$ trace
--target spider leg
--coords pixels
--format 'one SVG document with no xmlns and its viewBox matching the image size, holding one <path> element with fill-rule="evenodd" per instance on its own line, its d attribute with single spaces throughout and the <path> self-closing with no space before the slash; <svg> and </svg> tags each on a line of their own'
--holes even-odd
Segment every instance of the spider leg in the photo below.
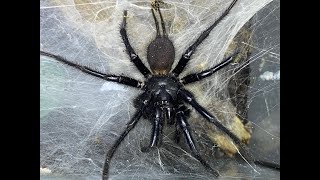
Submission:
<svg viewBox="0 0 320 180">
<path fill-rule="evenodd" d="M 212 123 L 221 130 L 225 133 L 238 145 L 239 149 L 239 154 L 244 157 L 244 160 L 252 166 L 253 163 L 259 165 L 265 166 L 266 167 L 275 169 L 280 170 L 280 165 L 275 163 L 268 162 L 260 160 L 256 160 L 249 151 L 246 145 L 243 143 L 241 141 L 238 137 L 229 130 L 222 124 L 211 114 L 197 102 L 191 93 L 186 90 L 182 89 L 178 92 L 178 93 L 183 100 L 188 103 L 194 108 L 207 120 Z"/>
<path fill-rule="evenodd" d="M 127 127 L 126 128 L 117 140 L 113 145 L 112 147 L 107 153 L 103 169 L 102 179 L 105 180 L 109 179 L 108 178 L 108 175 L 109 165 L 112 158 L 115 152 L 120 144 L 131 130 L 134 128 L 140 119 L 146 106 L 148 105 L 149 101 L 147 98 L 138 110 L 134 115 L 130 122 L 127 123 Z"/>
<path fill-rule="evenodd" d="M 212 123 L 218 128 L 229 136 L 235 143 L 239 148 L 239 154 L 243 156 L 246 161 L 251 165 L 254 163 L 254 159 L 248 149 L 244 143 L 242 143 L 240 139 L 233 133 L 222 124 L 211 114 L 197 102 L 191 93 L 186 90 L 182 89 L 180 89 L 180 91 L 178 93 L 183 100 L 187 103 L 188 103 L 199 113 L 207 120 L 211 123 Z"/>
<path fill-rule="evenodd" d="M 185 116 L 183 111 L 179 110 L 176 115 L 177 117 L 177 122 L 179 125 L 184 134 L 185 137 L 188 145 L 194 157 L 205 167 L 209 170 L 217 177 L 219 176 L 219 173 L 211 167 L 210 166 L 205 160 L 203 160 L 200 154 L 196 148 L 193 138 L 190 132 L 190 128 L 188 124 Z"/>
<path fill-rule="evenodd" d="M 129 42 L 126 30 L 126 26 L 127 10 L 124 11 L 123 20 L 120 27 L 120 32 L 121 36 L 126 48 L 126 50 L 130 58 L 130 59 L 135 65 L 140 72 L 147 78 L 150 73 L 150 72 L 142 62 L 138 55 L 137 55 L 132 47 Z"/>
<path fill-rule="evenodd" d="M 204 31 L 202 33 L 198 38 L 185 52 L 180 59 L 178 63 L 172 72 L 175 76 L 177 76 L 182 72 L 185 67 L 198 46 L 203 42 L 203 40 L 207 38 L 211 31 L 229 12 L 233 7 L 237 1 L 238 0 L 233 0 L 231 4 L 229 6 L 219 18 L 208 28 Z"/>
<path fill-rule="evenodd" d="M 181 131 L 182 131 L 179 124 L 178 123 L 175 125 L 176 127 L 174 139 L 177 144 L 179 144 L 181 135 Z"/>
<path fill-rule="evenodd" d="M 235 56 L 238 52 L 235 53 L 224 60 L 215 66 L 211 68 L 206 70 L 199 73 L 190 74 L 182 78 L 181 77 L 182 84 L 186 85 L 187 84 L 199 81 L 214 74 L 216 72 L 225 67 L 232 62 Z"/>
<path fill-rule="evenodd" d="M 256 159 L 255 164 L 270 168 L 278 170 L 280 170 L 280 164 L 269 162 L 261 160 L 257 160 Z"/>
<path fill-rule="evenodd" d="M 84 66 L 71 62 L 60 56 L 49 53 L 48 52 L 40 51 L 40 55 L 50 57 L 62 63 L 72 67 L 81 71 L 87 74 L 92 75 L 96 77 L 100 78 L 104 80 L 115 82 L 129 86 L 135 87 L 138 88 L 142 88 L 142 82 L 139 81 L 129 77 L 123 76 L 114 75 L 110 74 L 105 74 L 92 69 L 88 67 Z"/>
<path fill-rule="evenodd" d="M 155 118 L 154 116 L 153 123 L 153 127 L 150 141 L 150 145 L 147 147 L 142 147 L 141 150 L 143 152 L 147 152 L 151 150 L 153 148 L 159 145 L 159 136 L 161 136 L 162 132 L 164 117 L 163 118 L 163 113 L 159 107 L 156 107 Z"/>
</svg>

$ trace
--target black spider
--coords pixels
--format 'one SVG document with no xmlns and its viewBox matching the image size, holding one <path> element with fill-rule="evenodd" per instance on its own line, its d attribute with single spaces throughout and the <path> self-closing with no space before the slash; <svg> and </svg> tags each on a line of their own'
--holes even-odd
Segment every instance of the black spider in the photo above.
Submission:
<svg viewBox="0 0 320 180">
<path fill-rule="evenodd" d="M 117 140 L 107 154 L 103 170 L 103 179 L 107 179 L 110 161 L 117 148 L 127 135 L 135 126 L 142 116 L 150 120 L 153 124 L 151 139 L 149 147 L 143 147 L 141 151 L 146 152 L 155 147 L 160 145 L 162 131 L 165 121 L 170 125 L 176 125 L 176 134 L 180 134 L 182 130 L 193 156 L 198 160 L 210 171 L 216 176 L 220 174 L 210 166 L 200 155 L 193 140 L 187 120 L 189 112 L 184 103 L 189 104 L 208 121 L 213 124 L 230 137 L 239 148 L 239 151 L 250 164 L 254 163 L 277 169 L 280 169 L 280 165 L 254 159 L 249 152 L 247 148 L 238 137 L 219 122 L 214 116 L 198 103 L 191 93 L 184 88 L 184 85 L 199 81 L 214 74 L 216 72 L 231 63 L 236 53 L 227 58 L 215 66 L 207 70 L 198 73 L 190 74 L 182 78 L 178 77 L 184 69 L 196 49 L 208 36 L 210 32 L 229 12 L 238 0 L 233 0 L 229 6 L 217 20 L 199 36 L 197 40 L 189 47 L 181 57 L 175 68 L 171 72 L 171 67 L 174 61 L 175 55 L 175 49 L 166 32 L 165 25 L 157 0 L 151 10 L 156 25 L 157 35 L 155 39 L 149 44 L 147 52 L 147 60 L 150 66 L 151 71 L 144 65 L 139 57 L 131 46 L 127 36 L 126 27 L 126 22 L 127 12 L 125 9 L 123 20 L 120 29 L 120 33 L 131 61 L 134 63 L 137 68 L 146 78 L 144 83 L 129 77 L 102 73 L 87 67 L 73 63 L 60 56 L 55 55 L 41 50 L 39 54 L 51 57 L 60 62 L 82 71 L 83 72 L 108 81 L 111 81 L 141 89 L 144 92 L 135 99 L 135 103 L 137 110 L 125 130 Z M 159 24 L 155 15 L 155 10 L 159 13 L 162 31 L 161 35 Z"/>
</svg>

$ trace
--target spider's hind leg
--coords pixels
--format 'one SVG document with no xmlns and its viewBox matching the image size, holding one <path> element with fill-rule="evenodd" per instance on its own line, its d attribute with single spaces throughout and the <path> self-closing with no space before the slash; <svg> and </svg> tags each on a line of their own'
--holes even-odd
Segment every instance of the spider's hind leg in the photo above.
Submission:
<svg viewBox="0 0 320 180">
<path fill-rule="evenodd" d="M 196 73 L 190 74 L 182 78 L 181 79 L 181 80 L 184 85 L 195 82 L 199 81 L 205 78 L 209 77 L 221 69 L 225 67 L 231 63 L 234 59 L 238 53 L 238 51 L 232 55 L 228 57 L 218 64 L 211 68 L 198 73 Z"/>
<path fill-rule="evenodd" d="M 228 15 L 230 11 L 234 6 L 237 1 L 238 0 L 233 0 L 229 6 L 223 13 L 213 24 L 200 34 L 200 35 L 191 46 L 190 45 L 181 57 L 178 63 L 174 69 L 173 68 L 172 72 L 177 78 L 182 71 L 183 71 L 191 57 L 194 53 L 196 49 L 209 35 L 212 29 L 214 29 L 224 17 Z"/>
<path fill-rule="evenodd" d="M 148 77 L 150 74 L 150 72 L 148 68 L 143 64 L 141 60 L 132 47 L 129 41 L 126 30 L 126 26 L 127 10 L 125 10 L 123 14 L 123 20 L 120 27 L 120 32 L 121 36 L 126 48 L 126 50 L 130 58 L 130 59 L 141 73 L 146 77 Z"/>
</svg>

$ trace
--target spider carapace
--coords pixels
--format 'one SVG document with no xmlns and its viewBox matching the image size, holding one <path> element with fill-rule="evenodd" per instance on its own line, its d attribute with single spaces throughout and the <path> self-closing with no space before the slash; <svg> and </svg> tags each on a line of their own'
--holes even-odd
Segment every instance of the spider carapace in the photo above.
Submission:
<svg viewBox="0 0 320 180">
<path fill-rule="evenodd" d="M 150 120 L 153 125 L 150 142 L 149 146 L 141 148 L 144 153 L 161 144 L 161 138 L 162 130 L 165 124 L 175 125 L 177 134 L 183 133 L 192 154 L 199 162 L 215 176 L 219 176 L 219 172 L 210 166 L 201 156 L 197 149 L 191 133 L 191 129 L 187 121 L 190 111 L 184 104 L 190 105 L 209 122 L 230 137 L 235 144 L 239 147 L 239 151 L 249 164 L 258 164 L 273 168 L 280 169 L 280 165 L 272 163 L 256 160 L 253 158 L 246 146 L 237 136 L 216 119 L 217 118 L 200 105 L 190 92 L 184 88 L 184 85 L 199 81 L 214 74 L 216 72 L 232 62 L 236 53 L 226 58 L 220 63 L 213 67 L 198 73 L 189 74 L 182 78 L 178 77 L 184 69 L 196 49 L 208 36 L 210 32 L 229 12 L 238 0 L 233 0 L 229 6 L 217 20 L 200 35 L 197 39 L 184 53 L 173 70 L 172 67 L 175 57 L 175 49 L 173 43 L 168 37 L 165 27 L 165 23 L 162 16 L 159 5 L 159 1 L 156 0 L 151 9 L 156 28 L 156 37 L 149 45 L 147 51 L 147 60 L 150 67 L 151 71 L 145 66 L 130 44 L 126 30 L 126 24 L 127 12 L 125 9 L 123 20 L 120 27 L 120 33 L 130 59 L 145 78 L 145 83 L 126 76 L 109 74 L 102 73 L 88 67 L 77 64 L 67 60 L 62 57 L 41 50 L 40 54 L 50 57 L 60 62 L 77 69 L 85 73 L 102 79 L 137 88 L 143 91 L 135 100 L 135 106 L 137 109 L 132 118 L 127 124 L 126 128 L 107 153 L 103 171 L 102 179 L 108 179 L 110 162 L 113 155 L 118 147 L 127 135 L 135 126 L 142 117 Z M 161 33 L 159 23 L 156 17 L 156 11 L 160 17 Z"/>
</svg>

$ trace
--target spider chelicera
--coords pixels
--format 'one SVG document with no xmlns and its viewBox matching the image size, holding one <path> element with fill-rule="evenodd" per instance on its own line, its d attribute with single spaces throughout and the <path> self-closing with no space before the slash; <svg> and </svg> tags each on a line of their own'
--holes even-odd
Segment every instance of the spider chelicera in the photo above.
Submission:
<svg viewBox="0 0 320 180">
<path fill-rule="evenodd" d="M 141 149 L 144 153 L 160 145 L 162 131 L 164 124 L 175 125 L 177 134 L 183 133 L 193 156 L 205 167 L 216 176 L 220 174 L 208 164 L 200 155 L 193 140 L 187 120 L 189 116 L 189 111 L 184 104 L 189 104 L 208 121 L 214 125 L 230 137 L 239 148 L 239 153 L 251 164 L 255 163 L 280 170 L 280 165 L 257 160 L 253 158 L 246 146 L 240 139 L 217 120 L 216 117 L 209 112 L 197 102 L 192 93 L 185 89 L 184 86 L 191 83 L 199 81 L 212 75 L 232 62 L 237 53 L 231 55 L 215 66 L 202 72 L 190 74 L 180 78 L 179 75 L 184 69 L 196 49 L 208 36 L 211 31 L 229 12 L 238 0 L 233 0 L 229 6 L 219 18 L 197 38 L 197 40 L 184 52 L 175 68 L 171 71 L 175 56 L 175 49 L 172 42 L 168 37 L 165 27 L 165 23 L 162 16 L 159 5 L 159 0 L 152 5 L 151 11 L 155 22 L 157 36 L 149 45 L 147 51 L 147 60 L 150 67 L 151 71 L 145 66 L 130 44 L 126 30 L 126 23 L 127 11 L 125 10 L 123 14 L 123 20 L 120 27 L 120 33 L 130 59 L 145 78 L 144 83 L 126 76 L 109 74 L 105 74 L 84 66 L 71 62 L 60 56 L 46 52 L 40 51 L 41 55 L 47 56 L 90 75 L 109 81 L 141 89 L 143 92 L 135 99 L 136 111 L 126 128 L 107 153 L 103 171 L 102 179 L 108 179 L 108 171 L 111 159 L 120 144 L 131 130 L 134 128 L 142 116 L 147 118 L 153 123 L 153 127 L 149 146 Z M 162 32 L 161 34 L 159 23 L 154 12 L 159 13 Z"/>
</svg>

